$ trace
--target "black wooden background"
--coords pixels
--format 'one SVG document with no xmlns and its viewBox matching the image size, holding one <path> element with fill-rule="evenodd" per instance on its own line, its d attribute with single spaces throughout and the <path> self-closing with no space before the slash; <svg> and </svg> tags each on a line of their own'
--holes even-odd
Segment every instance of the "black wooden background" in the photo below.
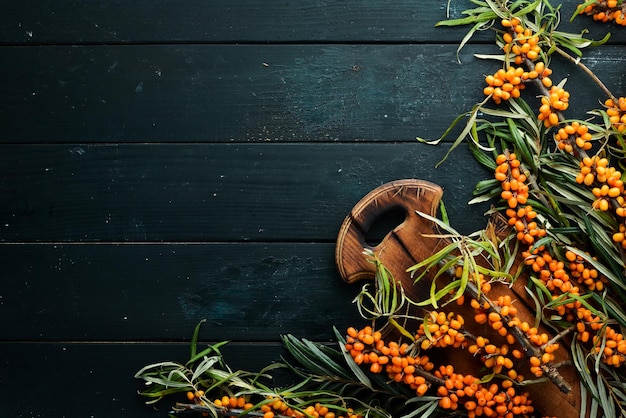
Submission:
<svg viewBox="0 0 626 418">
<path fill-rule="evenodd" d="M 472 186 L 486 174 L 463 147 L 437 169 L 433 168 L 447 148 L 417 144 L 415 136 L 436 138 L 460 112 L 482 99 L 483 75 L 494 72 L 497 64 L 476 59 L 474 53 L 496 53 L 491 33 L 478 34 L 456 59 L 455 51 L 466 29 L 434 28 L 436 22 L 446 18 L 447 1 L 194 0 L 49 2 L 5 2 L 0 18 L 0 249 L 0 417 L 166 417 L 167 402 L 152 410 L 135 393 L 141 387 L 132 375 L 145 364 L 163 360 L 186 360 L 192 328 L 204 317 L 203 341 L 232 340 L 224 354 L 233 367 L 255 370 L 281 357 L 280 335 L 290 333 L 319 341 L 332 341 L 332 326 L 342 328 L 359 321 L 351 301 L 357 289 L 342 283 L 333 265 L 334 241 L 343 218 L 365 193 L 385 182 L 402 178 L 422 178 L 442 184 L 452 224 L 465 233 L 482 228 L 484 206 L 468 207 Z M 609 44 L 589 51 L 585 63 L 600 75 L 615 93 L 624 95 L 624 30 L 582 18 L 567 22 L 577 2 L 563 2 L 563 28 L 578 31 L 588 27 L 598 40 L 609 30 L 616 32 Z M 573 93 L 569 116 L 585 117 L 584 111 L 597 105 L 602 96 L 572 65 L 556 59 L 554 78 L 569 77 L 568 89 Z M 452 0 L 449 12 L 455 18 L 472 3 Z"/>
</svg>

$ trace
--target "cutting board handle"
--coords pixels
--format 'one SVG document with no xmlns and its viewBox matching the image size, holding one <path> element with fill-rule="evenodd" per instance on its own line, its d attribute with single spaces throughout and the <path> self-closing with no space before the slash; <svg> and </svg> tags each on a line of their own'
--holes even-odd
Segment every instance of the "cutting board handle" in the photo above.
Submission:
<svg viewBox="0 0 626 418">
<path fill-rule="evenodd" d="M 420 232 L 431 235 L 434 231 L 433 223 L 418 215 L 416 210 L 435 217 L 443 192 L 438 185 L 423 180 L 411 179 L 404 179 L 383 184 L 370 192 L 357 203 L 345 219 L 339 231 L 335 257 L 337 266 L 342 278 L 348 282 L 352 282 L 366 278 L 372 278 L 375 270 L 374 265 L 363 256 L 364 249 L 372 250 L 377 254 L 383 254 L 386 247 L 393 242 L 394 252 L 399 248 L 407 248 L 405 255 L 412 259 L 408 249 L 419 236 L 406 236 L 405 231 Z M 372 226 L 379 218 L 390 211 L 399 208 L 403 209 L 406 214 L 405 220 L 399 225 L 387 234 L 379 244 L 374 246 L 367 244 L 365 237 Z"/>
</svg>

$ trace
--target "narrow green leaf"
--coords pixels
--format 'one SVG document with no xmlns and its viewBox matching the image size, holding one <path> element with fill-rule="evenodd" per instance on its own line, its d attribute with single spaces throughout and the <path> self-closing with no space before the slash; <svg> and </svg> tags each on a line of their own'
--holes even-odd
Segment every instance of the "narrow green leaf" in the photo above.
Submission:
<svg viewBox="0 0 626 418">
<path fill-rule="evenodd" d="M 438 405 L 438 398 L 432 400 L 426 401 L 426 403 L 418 408 L 417 408 L 409 413 L 401 416 L 400 418 L 411 418 L 419 416 L 421 418 L 427 418 L 431 416 L 437 409 Z M 424 398 L 420 398 L 419 402 L 424 402 Z"/>
<path fill-rule="evenodd" d="M 341 351 L 350 369 L 358 380 L 360 382 L 367 387 L 371 389 L 373 388 L 370 380 L 365 374 L 361 368 L 354 361 L 354 360 L 346 350 L 345 347 L 345 341 L 340 333 L 335 329 L 334 330 L 335 334 L 338 342 L 341 348 Z"/>
<path fill-rule="evenodd" d="M 215 353 L 221 357 L 221 352 L 220 354 L 219 348 L 229 343 L 229 341 L 223 341 L 210 345 L 206 348 L 194 356 L 190 358 L 186 364 L 188 366 L 192 364 L 198 360 L 203 358 L 211 353 Z"/>
<path fill-rule="evenodd" d="M 185 366 L 175 362 L 167 361 L 165 362 L 153 363 L 145 366 L 136 373 L 134 377 L 137 378 L 141 378 L 148 370 L 154 369 L 158 371 L 162 369 L 169 368 L 182 368 Z"/>
<path fill-rule="evenodd" d="M 199 335 L 200 328 L 203 323 L 206 322 L 206 319 L 201 319 L 195 327 L 194 330 L 190 344 L 190 358 L 194 358 L 196 356 L 197 352 L 197 343 Z"/>
<path fill-rule="evenodd" d="M 430 267 L 435 265 L 453 252 L 458 246 L 458 242 L 452 242 L 438 252 L 416 264 L 408 268 L 406 271 L 410 273 L 413 278 L 414 272 L 426 267 Z M 424 277 L 425 271 L 421 275 L 415 278 L 415 282 L 419 281 L 421 277 Z"/>
<path fill-rule="evenodd" d="M 535 0 L 535 1 L 529 4 L 523 8 L 514 12 L 515 16 L 519 17 L 524 16 L 537 10 L 539 6 L 542 2 L 544 0 Z M 512 9 L 514 9 L 513 6 Z"/>
<path fill-rule="evenodd" d="M 196 380 L 218 362 L 220 358 L 215 356 L 211 357 L 205 357 L 203 361 L 198 364 L 195 369 L 191 378 L 192 383 Z"/>
</svg>

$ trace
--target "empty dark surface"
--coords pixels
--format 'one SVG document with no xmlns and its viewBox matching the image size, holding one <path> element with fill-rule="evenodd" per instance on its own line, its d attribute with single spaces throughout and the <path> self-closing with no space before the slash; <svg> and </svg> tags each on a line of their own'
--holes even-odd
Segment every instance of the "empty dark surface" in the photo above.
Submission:
<svg viewBox="0 0 626 418">
<path fill-rule="evenodd" d="M 47 2 L 6 4 L 0 17 L 0 203 L 0 261 L 4 269 L 0 289 L 0 417 L 165 417 L 169 403 L 147 408 L 135 392 L 142 386 L 132 375 L 145 364 L 163 360 L 185 361 L 193 327 L 204 318 L 202 341 L 232 340 L 223 353 L 234 368 L 258 370 L 284 355 L 279 336 L 289 333 L 318 341 L 332 342 L 334 325 L 341 329 L 359 321 L 351 301 L 359 288 L 342 283 L 334 266 L 334 242 L 343 218 L 366 193 L 383 183 L 402 178 L 419 178 L 440 184 L 452 225 L 466 234 L 484 227 L 486 205 L 468 206 L 476 180 L 489 177 L 462 145 L 437 169 L 448 148 L 416 143 L 415 136 L 436 139 L 456 117 L 482 98 L 483 76 L 494 71 L 495 63 L 477 59 L 474 54 L 495 52 L 491 33 L 480 33 L 456 56 L 465 28 L 433 28 L 445 16 L 447 2 L 389 1 L 222 1 Z M 567 22 L 577 2 L 565 1 L 563 29 L 578 32 L 586 27 L 599 40 L 609 30 L 615 33 L 608 44 L 588 51 L 584 62 L 616 93 L 624 95 L 624 30 L 582 18 Z M 600 90 L 579 76 L 574 65 L 554 58 L 555 81 L 567 77 L 572 100 L 568 116 L 580 118 L 602 97 Z M 457 18 L 470 1 L 452 2 L 449 15 Z M 379 240 L 384 228 L 370 238 Z"/>
</svg>

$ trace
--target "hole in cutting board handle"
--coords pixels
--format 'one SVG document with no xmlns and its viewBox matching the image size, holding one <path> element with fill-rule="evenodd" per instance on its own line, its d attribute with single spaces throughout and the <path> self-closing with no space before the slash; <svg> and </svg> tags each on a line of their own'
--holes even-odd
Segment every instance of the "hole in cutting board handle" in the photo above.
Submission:
<svg viewBox="0 0 626 418">
<path fill-rule="evenodd" d="M 375 219 L 368 231 L 366 231 L 364 238 L 366 243 L 370 246 L 374 247 L 380 244 L 387 234 L 405 221 L 407 216 L 406 209 L 400 206 L 395 206 L 388 209 Z"/>
</svg>

